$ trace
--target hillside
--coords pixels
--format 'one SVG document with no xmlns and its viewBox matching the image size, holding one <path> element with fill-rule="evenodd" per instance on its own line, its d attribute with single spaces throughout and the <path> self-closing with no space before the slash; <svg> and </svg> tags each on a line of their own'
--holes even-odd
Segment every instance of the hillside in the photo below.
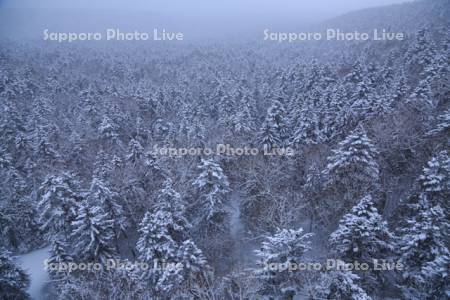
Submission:
<svg viewBox="0 0 450 300">
<path fill-rule="evenodd" d="M 282 43 L 248 39 L 167 43 L 152 42 L 80 43 L 0 40 L 0 285 L 0 299 L 28 299 L 27 291 L 46 299 L 424 299 L 439 300 L 449 296 L 448 266 L 449 262 L 450 136 L 450 43 L 448 1 L 422 1 L 364 10 L 337 17 L 321 25 L 351 31 L 370 31 L 379 26 L 408 33 L 405 40 L 329 41 Z M 31 270 L 30 277 L 22 268 L 34 265 L 29 260 L 20 265 L 13 255 L 24 254 L 22 258 L 44 257 L 48 248 L 48 282 L 41 270 Z"/>
</svg>

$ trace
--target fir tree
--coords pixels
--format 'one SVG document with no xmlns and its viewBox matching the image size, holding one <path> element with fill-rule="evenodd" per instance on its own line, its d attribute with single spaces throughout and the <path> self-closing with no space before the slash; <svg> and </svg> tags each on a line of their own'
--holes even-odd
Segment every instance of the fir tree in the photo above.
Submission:
<svg viewBox="0 0 450 300">
<path fill-rule="evenodd" d="M 50 266 L 54 265 L 67 264 L 74 261 L 72 255 L 68 253 L 69 245 L 65 242 L 57 239 L 53 239 L 50 254 L 47 263 Z M 55 270 L 51 269 L 47 270 L 54 279 L 60 279 L 68 275 L 67 270 Z"/>
<path fill-rule="evenodd" d="M 446 143 L 448 144 L 446 145 L 450 145 L 450 137 L 449 139 L 450 133 L 450 109 L 447 109 L 443 114 L 438 117 L 438 121 L 434 128 L 428 132 L 428 135 L 435 136 L 442 136 L 442 137 L 447 139 Z"/>
<path fill-rule="evenodd" d="M 345 76 L 344 80 L 346 83 L 357 84 L 363 81 L 363 71 L 362 64 L 360 60 L 357 60 L 352 66 L 352 68 L 350 72 Z"/>
<path fill-rule="evenodd" d="M 426 195 L 421 195 L 418 203 L 411 206 L 416 214 L 408 220 L 408 225 L 401 230 L 402 238 L 400 242 L 400 262 L 405 267 L 402 272 L 403 280 L 401 287 L 405 298 L 410 299 L 444 299 L 449 296 L 450 290 L 448 268 L 450 261 L 450 253 L 446 245 L 448 238 L 449 222 L 440 206 L 431 206 Z"/>
<path fill-rule="evenodd" d="M 193 183 L 196 188 L 198 198 L 196 207 L 198 208 L 196 215 L 200 217 L 198 222 L 203 223 L 208 227 L 213 226 L 212 231 L 218 230 L 220 231 L 227 214 L 224 205 L 225 195 L 230 191 L 228 179 L 227 177 L 218 163 L 211 159 L 202 159 L 199 167 L 200 173 Z"/>
<path fill-rule="evenodd" d="M 283 147 L 287 141 L 288 136 L 287 119 L 287 115 L 283 103 L 278 99 L 273 102 L 271 106 L 267 111 L 266 117 L 259 134 L 259 143 L 264 149 L 271 150 L 272 148 Z"/>
<path fill-rule="evenodd" d="M 339 144 L 337 149 L 332 151 L 332 155 L 328 157 L 328 164 L 323 174 L 327 177 L 328 186 L 333 192 L 333 197 L 343 197 L 343 203 L 339 204 L 345 208 L 348 204 L 352 205 L 354 200 L 359 198 L 372 191 L 377 189 L 379 178 L 379 167 L 376 158 L 378 153 L 375 147 L 367 136 L 365 130 L 360 126 L 355 130 L 341 142 Z"/>
<path fill-rule="evenodd" d="M 315 110 L 311 108 L 305 108 L 300 112 L 300 116 L 299 121 L 296 127 L 292 140 L 292 144 L 297 145 L 305 145 L 318 144 L 324 140 L 324 136 L 320 128 L 320 123 L 319 116 Z"/>
<path fill-rule="evenodd" d="M 26 291 L 29 285 L 29 279 L 27 274 L 20 268 L 14 263 L 13 259 L 8 251 L 3 248 L 0 248 L 0 295 L 1 299 L 9 300 L 10 299 L 29 299 L 29 296 Z"/>
<path fill-rule="evenodd" d="M 357 118 L 366 116 L 366 114 L 373 110 L 373 102 L 374 102 L 371 89 L 365 81 L 357 82 L 355 89 L 354 87 L 353 93 L 350 99 L 351 103 L 351 107 L 355 113 Z"/>
<path fill-rule="evenodd" d="M 405 99 L 408 93 L 407 82 L 404 71 L 400 73 L 400 74 L 394 82 L 393 85 L 392 96 L 392 100 L 390 104 L 392 108 L 394 108 Z"/>
<path fill-rule="evenodd" d="M 155 261 L 159 263 L 175 264 L 181 263 L 183 268 L 156 268 L 152 267 L 143 273 L 143 277 L 150 282 L 154 295 L 167 297 L 174 294 L 177 288 L 190 279 L 193 274 L 198 273 L 205 266 L 206 261 L 202 253 L 189 238 L 188 233 L 190 225 L 184 215 L 185 210 L 179 193 L 173 190 L 171 181 L 167 180 L 164 185 L 153 211 L 153 213 L 147 212 L 139 226 L 139 239 L 136 246 L 140 259 L 154 266 Z"/>
<path fill-rule="evenodd" d="M 112 144 L 116 142 L 118 138 L 117 127 L 109 117 L 105 115 L 98 129 L 102 137 L 103 137 L 107 140 L 110 140 Z"/>
<path fill-rule="evenodd" d="M 11 199 L 12 201 L 5 202 L 5 214 L 12 223 L 9 224 L 13 227 L 6 227 L 10 235 L 5 237 L 10 238 L 11 246 L 21 251 L 30 250 L 43 244 L 43 239 L 40 222 L 37 219 L 38 212 L 35 207 L 31 204 L 32 202 L 29 196 L 18 199 Z M 16 225 L 20 223 L 20 227 Z"/>
<path fill-rule="evenodd" d="M 328 299 L 332 300 L 337 299 L 360 300 L 371 300 L 372 298 L 367 295 L 367 294 L 358 284 L 359 277 L 357 275 L 350 272 L 340 271 L 330 271 L 322 274 L 318 284 L 315 288 L 313 298 L 317 296 L 317 299 Z"/>
<path fill-rule="evenodd" d="M 113 171 L 112 162 L 113 158 L 107 153 L 101 149 L 97 154 L 94 164 L 94 169 L 93 176 L 101 180 L 107 180 L 111 178 Z"/>
<path fill-rule="evenodd" d="M 56 125 L 52 123 L 48 124 L 38 124 L 35 128 L 33 134 L 33 139 L 34 153 L 37 158 L 47 163 L 54 162 L 61 157 L 58 151 L 58 146 L 56 138 L 59 134 L 58 129 Z"/>
<path fill-rule="evenodd" d="M 344 215 L 339 224 L 338 229 L 331 234 L 329 242 L 332 250 L 338 258 L 346 262 L 351 263 L 355 261 L 368 264 L 373 270 L 373 259 L 388 259 L 393 249 L 393 236 L 388 229 L 387 224 L 382 218 L 375 207 L 371 196 L 366 196 L 355 206 L 349 214 Z M 372 271 L 368 271 L 361 274 L 364 285 L 369 289 L 375 289 L 378 285 L 382 284 L 383 278 L 381 272 Z"/>
<path fill-rule="evenodd" d="M 127 227 L 127 223 L 123 207 L 119 202 L 119 195 L 115 192 L 110 189 L 103 181 L 99 179 L 94 177 L 91 184 L 87 198 L 90 203 L 94 205 L 100 206 L 106 215 L 107 219 L 113 221 L 114 225 L 115 238 L 117 239 L 121 233 L 125 233 Z"/>
<path fill-rule="evenodd" d="M 420 29 L 416 34 L 416 39 L 414 43 L 412 43 L 406 54 L 406 59 L 408 70 L 412 74 L 419 74 L 423 72 L 426 66 L 428 66 L 432 64 L 435 56 L 434 43 L 430 41 L 427 29 Z"/>
<path fill-rule="evenodd" d="M 282 144 L 280 138 L 278 134 L 278 130 L 277 126 L 273 123 L 272 124 L 271 120 L 266 118 L 266 119 L 263 123 L 259 133 L 258 136 L 258 141 L 262 148 L 265 149 L 269 151 L 273 148 L 275 148 Z"/>
<path fill-rule="evenodd" d="M 114 238 L 113 225 L 114 227 L 113 221 L 108 219 L 107 216 L 101 208 L 90 204 L 86 201 L 83 201 L 79 206 L 76 219 L 72 223 L 73 231 L 71 236 L 75 242 L 74 246 L 75 252 L 75 259 L 92 262 L 99 262 L 104 263 L 115 255 L 115 251 L 112 245 Z"/>
<path fill-rule="evenodd" d="M 447 151 L 442 151 L 428 162 L 427 165 L 423 170 L 422 174 L 419 178 L 420 189 L 422 193 L 426 194 L 428 200 L 432 202 L 433 205 L 440 205 L 444 210 L 444 211 L 448 212 L 448 199 L 450 199 L 450 157 Z"/>
<path fill-rule="evenodd" d="M 226 92 L 222 92 L 220 96 L 219 103 L 219 119 L 218 121 L 219 125 L 227 129 L 228 130 L 232 131 L 234 127 L 234 123 L 235 117 L 237 113 L 237 106 L 236 99 Z"/>
<path fill-rule="evenodd" d="M 147 130 L 144 125 L 144 122 L 142 118 L 141 117 L 137 117 L 136 120 L 136 125 L 134 135 L 135 136 L 137 140 L 143 141 L 147 140 L 148 135 Z"/>
<path fill-rule="evenodd" d="M 249 95 L 247 91 L 242 92 L 242 96 L 240 99 L 240 103 L 239 105 L 240 109 L 237 113 L 235 117 L 235 122 L 234 131 L 238 133 L 245 134 L 252 134 L 255 128 L 255 123 L 252 111 L 254 103 L 253 98 Z"/>
<path fill-rule="evenodd" d="M 293 296 L 298 292 L 301 287 L 298 275 L 289 271 L 287 267 L 291 264 L 297 264 L 301 262 L 305 253 L 310 250 L 310 239 L 313 234 L 304 234 L 303 229 L 299 228 L 298 230 L 288 229 L 278 229 L 276 233 L 271 236 L 267 236 L 260 249 L 255 251 L 259 259 L 259 268 L 255 271 L 255 275 L 264 283 L 259 292 L 261 295 L 274 297 Z"/>
<path fill-rule="evenodd" d="M 4 147 L 10 151 L 24 150 L 29 147 L 29 139 L 27 136 L 27 125 L 25 121 L 25 117 L 21 113 L 16 101 L 9 98 L 1 99 L 3 106 L 2 113 L 0 119 L 0 138 L 3 142 L 2 143 L 2 147 Z M 16 153 L 16 155 L 20 153 Z"/>
<path fill-rule="evenodd" d="M 129 141 L 128 149 L 128 153 L 126 157 L 127 162 L 128 161 L 134 166 L 143 158 L 144 154 L 144 149 L 138 141 L 134 139 L 133 139 Z"/>
<path fill-rule="evenodd" d="M 2 206 L 0 206 L 0 242 L 3 247 L 8 247 L 15 248 L 17 247 L 19 242 L 18 239 L 18 233 L 17 233 L 12 219 L 7 213 L 6 209 Z M 2 198 L 2 202 L 4 201 Z"/>
<path fill-rule="evenodd" d="M 38 204 L 38 207 L 41 212 L 40 218 L 42 223 L 42 229 L 46 231 L 52 236 L 62 234 L 67 239 L 71 231 L 71 224 L 75 219 L 76 215 L 77 203 L 80 199 L 78 182 L 74 178 L 72 174 L 68 173 L 63 173 L 59 175 L 50 175 L 46 177 L 39 190 L 40 200 Z"/>
<path fill-rule="evenodd" d="M 364 262 L 372 262 L 372 258 L 381 257 L 385 257 L 392 248 L 391 242 L 392 236 L 388 229 L 387 224 L 382 218 L 375 207 L 371 196 L 366 196 L 352 209 L 351 213 L 344 215 L 340 222 L 337 230 L 331 234 L 330 241 L 330 245 L 339 258 L 349 261 L 358 260 Z"/>
<path fill-rule="evenodd" d="M 413 105 L 419 109 L 423 108 L 424 106 L 430 108 L 433 104 L 432 92 L 431 87 L 431 83 L 429 78 L 426 78 L 421 80 L 417 86 L 413 91 L 407 100 L 407 103 L 409 103 Z"/>
</svg>

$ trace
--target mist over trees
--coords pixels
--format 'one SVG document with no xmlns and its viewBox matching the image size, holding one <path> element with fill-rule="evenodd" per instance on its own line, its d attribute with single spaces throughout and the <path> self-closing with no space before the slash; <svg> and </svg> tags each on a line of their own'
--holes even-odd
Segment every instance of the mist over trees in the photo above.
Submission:
<svg viewBox="0 0 450 300">
<path fill-rule="evenodd" d="M 324 42 L 272 44 L 241 42 L 164 43 L 70 44 L 0 41 L 0 299 L 28 299 L 29 278 L 13 256 L 49 246 L 49 263 L 95 263 L 105 267 L 112 260 L 130 263 L 145 262 L 150 268 L 118 268 L 95 270 L 48 270 L 51 280 L 44 289 L 47 299 L 445 299 L 449 297 L 450 101 L 450 5 L 447 0 L 424 0 L 397 6 L 361 11 L 361 17 L 346 15 L 328 22 L 362 28 L 385 26 L 408 33 L 405 41 Z M 260 149 L 259 155 L 160 155 L 154 148 L 214 148 L 219 144 Z M 293 270 L 281 268 L 301 263 L 325 264 L 328 258 L 350 265 L 355 262 L 370 264 L 370 270 Z M 293 156 L 263 155 L 264 151 L 275 151 L 288 147 L 294 150 Z M 401 264 L 402 268 L 374 269 L 374 259 L 393 265 Z M 415 17 L 420 12 L 424 13 L 419 23 Z"/>
</svg>

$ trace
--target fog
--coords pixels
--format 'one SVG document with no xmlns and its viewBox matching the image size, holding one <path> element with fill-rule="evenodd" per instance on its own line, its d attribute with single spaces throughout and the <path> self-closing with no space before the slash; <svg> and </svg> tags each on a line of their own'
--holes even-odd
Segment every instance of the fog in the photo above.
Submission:
<svg viewBox="0 0 450 300">
<path fill-rule="evenodd" d="M 0 36 L 17 37 L 25 36 L 33 38 L 40 38 L 45 27 L 55 31 L 96 31 L 108 28 L 120 28 L 126 30 L 151 30 L 155 27 L 163 27 L 173 30 L 182 31 L 191 36 L 204 36 L 213 37 L 225 34 L 235 36 L 259 31 L 263 28 L 278 28 L 286 30 L 296 30 L 307 24 L 317 23 L 344 13 L 364 8 L 400 3 L 406 0 L 252 0 L 230 0 L 226 1 L 210 0 L 136 0 L 132 1 L 106 0 L 97 1 L 93 0 L 63 1 L 59 0 L 0 0 Z"/>
</svg>

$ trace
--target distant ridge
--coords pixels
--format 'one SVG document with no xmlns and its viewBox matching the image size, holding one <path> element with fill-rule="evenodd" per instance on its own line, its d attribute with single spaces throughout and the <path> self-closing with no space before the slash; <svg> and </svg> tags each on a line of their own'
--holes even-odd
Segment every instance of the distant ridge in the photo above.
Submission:
<svg viewBox="0 0 450 300">
<path fill-rule="evenodd" d="M 348 13 L 331 19 L 320 24 L 319 26 L 325 28 L 338 28 L 351 31 L 356 30 L 367 31 L 376 28 L 382 28 L 407 32 L 414 32 L 423 27 L 437 27 L 450 26 L 450 0 L 418 0 L 416 1 L 408 2 L 380 7 L 368 8 Z"/>
</svg>

